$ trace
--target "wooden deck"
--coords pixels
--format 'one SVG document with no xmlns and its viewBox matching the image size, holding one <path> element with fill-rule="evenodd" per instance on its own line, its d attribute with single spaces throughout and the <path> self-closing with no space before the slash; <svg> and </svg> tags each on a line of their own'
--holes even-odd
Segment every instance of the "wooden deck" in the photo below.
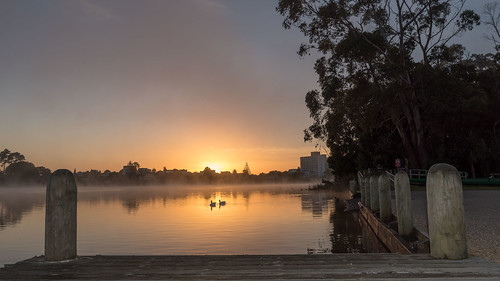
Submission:
<svg viewBox="0 0 500 281">
<path fill-rule="evenodd" d="M 330 254 L 326 255 L 287 255 L 191 256 L 83 256 L 74 261 L 50 263 L 44 262 L 43 257 L 35 257 L 0 269 L 0 280 L 261 280 L 280 279 L 311 280 L 326 279 L 349 280 L 500 280 L 500 264 L 478 257 L 457 261 L 431 259 L 427 254 L 400 255 L 396 254 Z"/>
</svg>

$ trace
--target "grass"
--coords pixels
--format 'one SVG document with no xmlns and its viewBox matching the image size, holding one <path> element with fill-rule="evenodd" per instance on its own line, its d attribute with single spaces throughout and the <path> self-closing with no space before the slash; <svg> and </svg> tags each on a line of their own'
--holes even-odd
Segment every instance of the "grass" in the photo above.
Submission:
<svg viewBox="0 0 500 281">
<path fill-rule="evenodd" d="M 500 186 L 484 186 L 467 185 L 463 185 L 463 190 L 500 190 Z M 424 185 L 411 185 L 411 187 L 410 187 L 412 191 L 424 191 L 426 190 L 426 186 Z"/>
</svg>

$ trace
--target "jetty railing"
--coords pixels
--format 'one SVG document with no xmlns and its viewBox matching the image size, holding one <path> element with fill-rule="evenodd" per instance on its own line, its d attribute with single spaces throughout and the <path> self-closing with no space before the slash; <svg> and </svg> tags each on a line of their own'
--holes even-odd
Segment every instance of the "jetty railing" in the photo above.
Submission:
<svg viewBox="0 0 500 281">
<path fill-rule="evenodd" d="M 387 170 L 385 171 L 387 175 L 391 178 L 392 181 L 394 181 L 394 176 L 397 172 L 402 171 L 406 172 L 410 179 L 426 179 L 428 172 L 428 170 L 420 169 L 403 169 L 399 168 L 401 169 L 397 169 Z M 469 174 L 467 173 L 469 172 L 464 172 L 458 171 L 459 175 L 461 179 L 467 179 Z"/>
</svg>

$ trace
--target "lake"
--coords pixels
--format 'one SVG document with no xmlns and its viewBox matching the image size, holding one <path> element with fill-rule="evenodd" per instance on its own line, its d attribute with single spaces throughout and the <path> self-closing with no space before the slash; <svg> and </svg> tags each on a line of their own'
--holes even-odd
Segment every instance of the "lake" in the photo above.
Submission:
<svg viewBox="0 0 500 281">
<path fill-rule="evenodd" d="M 77 255 L 166 255 L 245 254 L 308 254 L 342 252 L 364 252 L 369 251 L 360 226 L 354 213 L 343 212 L 344 207 L 343 200 L 347 194 L 329 191 L 310 191 L 307 184 L 272 184 L 268 185 L 182 186 L 87 187 L 78 187 L 77 230 Z M 0 266 L 43 254 L 44 248 L 45 187 L 0 187 Z M 228 202 L 222 206 L 218 204 L 219 200 Z M 217 202 L 215 207 L 210 206 L 210 201 Z"/>
</svg>

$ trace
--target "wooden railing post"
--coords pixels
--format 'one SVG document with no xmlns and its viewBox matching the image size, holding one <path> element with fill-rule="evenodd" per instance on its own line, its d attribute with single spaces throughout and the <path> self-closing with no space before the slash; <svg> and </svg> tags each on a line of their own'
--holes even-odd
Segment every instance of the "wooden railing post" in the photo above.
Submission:
<svg viewBox="0 0 500 281">
<path fill-rule="evenodd" d="M 383 174 L 379 176 L 378 180 L 379 198 L 380 216 L 381 220 L 388 222 L 392 217 L 392 204 L 391 200 L 390 181 L 389 177 L 385 174 Z"/>
<path fill-rule="evenodd" d="M 372 212 L 375 212 L 379 211 L 379 199 L 378 180 L 378 176 L 374 175 L 373 174 L 370 178 L 370 208 Z"/>
<path fill-rule="evenodd" d="M 398 228 L 398 233 L 401 235 L 410 235 L 412 232 L 414 227 L 413 224 L 413 220 L 411 198 L 411 192 L 409 179 L 408 175 L 404 172 L 398 172 L 395 176 L 394 182 L 395 192 L 396 208 Z"/>
<path fill-rule="evenodd" d="M 76 243 L 77 227 L 77 218 L 76 214 L 77 208 L 77 188 L 74 176 L 69 170 L 56 170 L 50 177 L 46 191 L 45 237 L 45 260 L 50 261 L 59 261 L 75 259 L 77 255 Z"/>
<path fill-rule="evenodd" d="M 430 245 L 430 253 L 432 257 L 443 259 L 463 259 L 468 258 L 464 217 L 463 198 L 462 183 L 458 172 L 456 168 L 447 164 L 436 164 L 429 168 L 426 183 L 428 218 Z"/>
</svg>

